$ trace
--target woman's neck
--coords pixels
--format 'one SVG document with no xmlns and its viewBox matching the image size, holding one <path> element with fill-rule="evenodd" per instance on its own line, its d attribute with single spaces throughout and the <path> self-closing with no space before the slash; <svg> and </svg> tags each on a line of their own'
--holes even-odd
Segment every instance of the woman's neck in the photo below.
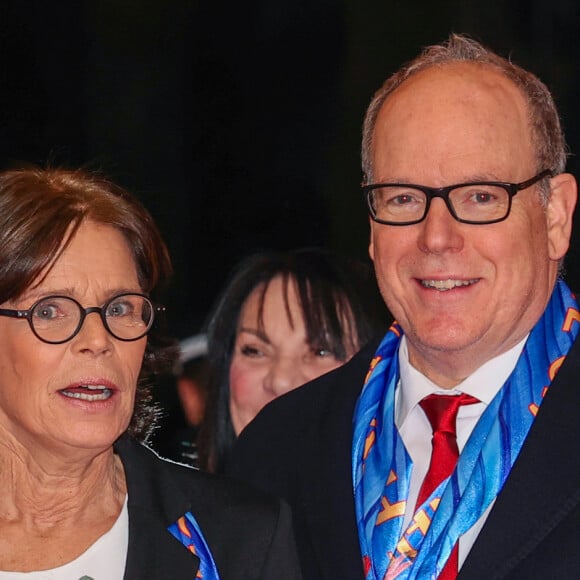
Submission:
<svg viewBox="0 0 580 580">
<path fill-rule="evenodd" d="M 50 528 L 54 526 L 75 526 L 80 522 L 86 522 L 106 515 L 119 514 L 126 492 L 126 485 L 122 464 L 111 448 L 97 451 L 87 450 L 77 451 L 66 456 L 38 448 L 31 450 L 15 441 L 0 440 L 0 484 L 2 491 L 0 498 L 0 517 L 5 523 L 19 521 L 27 527 L 31 526 L 37 530 Z"/>
</svg>

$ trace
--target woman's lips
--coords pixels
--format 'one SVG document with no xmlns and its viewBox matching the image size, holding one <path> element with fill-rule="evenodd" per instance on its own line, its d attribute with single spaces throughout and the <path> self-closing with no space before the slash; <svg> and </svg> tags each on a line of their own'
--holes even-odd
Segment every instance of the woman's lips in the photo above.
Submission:
<svg viewBox="0 0 580 580">
<path fill-rule="evenodd" d="M 89 402 L 105 401 L 111 398 L 117 389 L 115 384 L 105 379 L 87 379 L 74 382 L 58 392 L 66 397 Z"/>
</svg>

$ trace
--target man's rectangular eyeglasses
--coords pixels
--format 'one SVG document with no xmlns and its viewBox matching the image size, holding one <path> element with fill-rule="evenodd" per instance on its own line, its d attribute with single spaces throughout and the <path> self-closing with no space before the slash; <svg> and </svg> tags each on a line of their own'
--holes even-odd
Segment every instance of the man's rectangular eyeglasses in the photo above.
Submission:
<svg viewBox="0 0 580 580">
<path fill-rule="evenodd" d="M 532 186 L 544 178 L 553 176 L 553 170 L 545 170 L 526 181 L 517 184 L 505 182 L 470 182 L 438 188 L 433 188 L 415 184 L 385 183 L 371 184 L 362 186 L 371 218 L 376 222 L 388 225 L 411 225 L 423 221 L 427 215 L 432 200 L 437 197 L 443 199 L 451 216 L 461 223 L 482 225 L 504 221 L 510 213 L 513 197 L 520 191 Z"/>
</svg>

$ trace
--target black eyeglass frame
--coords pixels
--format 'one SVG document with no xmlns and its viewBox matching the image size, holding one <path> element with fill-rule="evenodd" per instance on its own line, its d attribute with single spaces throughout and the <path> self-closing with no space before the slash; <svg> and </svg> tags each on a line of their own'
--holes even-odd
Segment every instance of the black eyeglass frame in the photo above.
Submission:
<svg viewBox="0 0 580 580">
<path fill-rule="evenodd" d="M 535 176 L 521 183 L 486 181 L 467 182 L 438 188 L 434 188 L 415 184 L 401 183 L 380 183 L 363 185 L 362 190 L 366 201 L 369 214 L 372 220 L 380 224 L 398 226 L 414 225 L 421 222 L 426 218 L 433 198 L 442 198 L 449 212 L 456 221 L 463 223 L 477 225 L 487 225 L 504 221 L 510 214 L 513 198 L 518 192 L 530 187 L 545 178 L 554 176 L 553 170 L 546 169 Z M 466 220 L 458 217 L 449 198 L 450 193 L 453 189 L 478 185 L 503 187 L 508 194 L 508 204 L 505 216 L 491 220 L 481 221 Z M 381 187 L 404 187 L 416 189 L 422 191 L 426 197 L 425 209 L 422 218 L 411 221 L 397 222 L 377 219 L 371 200 L 372 191 Z"/>
<path fill-rule="evenodd" d="M 26 310 L 8 309 L 0 308 L 0 316 L 22 319 L 26 319 L 34 335 L 41 341 L 48 344 L 63 344 L 73 339 L 80 331 L 84 323 L 86 316 L 91 313 L 98 313 L 104 326 L 108 333 L 116 339 L 125 342 L 132 342 L 143 338 L 151 329 L 155 320 L 156 314 L 165 312 L 166 308 L 159 305 L 155 306 L 149 297 L 142 293 L 130 292 L 124 292 L 111 298 L 100 307 L 91 307 L 85 308 L 76 300 L 70 296 L 58 295 L 49 295 L 38 300 Z M 48 300 L 57 299 L 66 299 L 76 304 L 79 308 L 80 318 L 76 328 L 72 334 L 66 339 L 55 341 L 48 340 L 40 336 L 34 327 L 32 320 L 33 313 L 39 304 Z M 151 318 L 144 332 L 134 338 L 125 338 L 117 336 L 111 329 L 108 324 L 106 315 L 106 311 L 110 304 L 116 300 L 125 296 L 140 296 L 148 302 L 151 308 Z"/>
</svg>

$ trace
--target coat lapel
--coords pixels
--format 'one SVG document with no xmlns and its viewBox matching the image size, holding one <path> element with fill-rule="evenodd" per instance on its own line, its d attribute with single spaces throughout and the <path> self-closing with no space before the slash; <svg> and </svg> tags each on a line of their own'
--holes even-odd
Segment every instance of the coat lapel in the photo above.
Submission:
<svg viewBox="0 0 580 580">
<path fill-rule="evenodd" d="M 199 558 L 192 553 L 166 529 L 191 509 L 190 503 L 181 491 L 162 471 L 157 468 L 155 456 L 139 444 L 123 436 L 114 447 L 121 458 L 125 471 L 128 491 L 129 541 L 125 579 L 147 578 L 153 580 L 170 578 L 174 580 L 194 580 L 199 568 Z"/>
<path fill-rule="evenodd" d="M 306 517 L 310 519 L 308 528 L 311 534 L 311 541 L 321 568 L 321 578 L 336 578 L 363 579 L 363 568 L 359 545 L 352 487 L 351 455 L 353 431 L 353 413 L 370 361 L 378 343 L 373 342 L 354 358 L 351 364 L 341 368 L 349 370 L 347 374 L 341 374 L 341 384 L 335 386 L 326 402 L 328 408 L 321 421 L 314 429 L 310 438 L 313 448 L 308 457 L 313 462 L 308 468 L 308 478 L 302 491 L 304 499 Z"/>
<path fill-rule="evenodd" d="M 551 530 L 580 504 L 580 461 L 574 460 L 578 456 L 577 443 L 580 439 L 580 421 L 577 413 L 580 408 L 580 390 L 577 385 L 580 374 L 580 340 L 577 340 L 549 389 L 517 460 L 485 524 L 460 572 L 459 577 L 471 580 L 487 580 L 505 577 L 518 563 L 532 552 Z"/>
<path fill-rule="evenodd" d="M 199 568 L 199 559 L 169 533 L 158 518 L 145 512 L 142 506 L 129 506 L 129 548 L 125 576 L 125 580 L 133 580 L 143 578 L 153 579 L 194 580 Z"/>
</svg>

